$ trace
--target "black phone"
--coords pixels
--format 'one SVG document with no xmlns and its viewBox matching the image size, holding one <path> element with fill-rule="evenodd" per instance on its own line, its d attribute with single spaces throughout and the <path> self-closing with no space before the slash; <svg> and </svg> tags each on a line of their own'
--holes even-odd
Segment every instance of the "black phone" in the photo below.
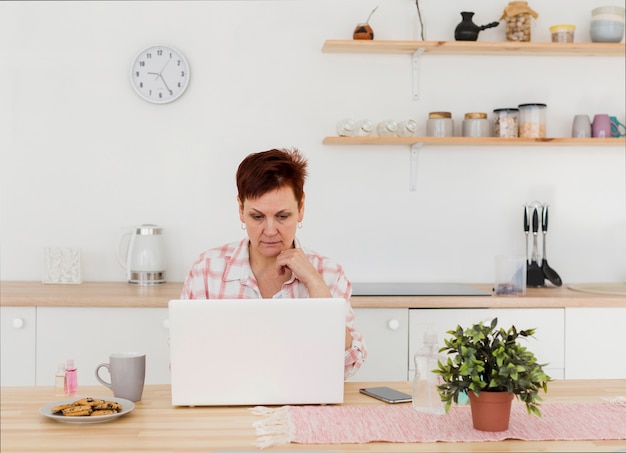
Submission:
<svg viewBox="0 0 626 453">
<path fill-rule="evenodd" d="M 371 387 L 369 388 L 361 388 L 359 391 L 364 394 L 388 403 L 403 403 L 412 401 L 412 395 L 393 389 L 389 387 Z"/>
</svg>

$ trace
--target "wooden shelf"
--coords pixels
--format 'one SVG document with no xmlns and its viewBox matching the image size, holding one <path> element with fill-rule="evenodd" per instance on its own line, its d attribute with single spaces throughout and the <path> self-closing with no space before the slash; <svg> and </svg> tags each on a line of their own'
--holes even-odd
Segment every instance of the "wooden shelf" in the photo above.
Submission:
<svg viewBox="0 0 626 453">
<path fill-rule="evenodd" d="M 612 138 L 520 138 L 476 137 L 380 137 L 376 136 L 364 137 L 348 137 L 330 136 L 324 138 L 323 144 L 328 145 L 399 145 L 410 146 L 418 144 L 441 146 L 555 146 L 626 146 L 626 137 Z"/>
<path fill-rule="evenodd" d="M 599 56 L 624 57 L 626 52 L 626 45 L 622 43 L 564 43 L 542 42 L 491 42 L 469 41 L 435 41 L 347 40 L 326 40 L 322 48 L 324 53 L 352 53 L 375 54 L 413 54 L 418 51 L 435 55 L 503 55 L 518 56 L 522 55 L 539 56 Z"/>
</svg>

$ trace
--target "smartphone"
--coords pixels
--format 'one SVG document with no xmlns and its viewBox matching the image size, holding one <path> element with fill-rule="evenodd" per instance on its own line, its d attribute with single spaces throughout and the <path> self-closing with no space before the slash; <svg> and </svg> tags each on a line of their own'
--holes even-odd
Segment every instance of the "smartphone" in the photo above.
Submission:
<svg viewBox="0 0 626 453">
<path fill-rule="evenodd" d="M 388 403 L 403 403 L 412 401 L 412 395 L 393 389 L 389 387 L 371 387 L 369 388 L 361 388 L 359 391 L 364 394 Z"/>
</svg>

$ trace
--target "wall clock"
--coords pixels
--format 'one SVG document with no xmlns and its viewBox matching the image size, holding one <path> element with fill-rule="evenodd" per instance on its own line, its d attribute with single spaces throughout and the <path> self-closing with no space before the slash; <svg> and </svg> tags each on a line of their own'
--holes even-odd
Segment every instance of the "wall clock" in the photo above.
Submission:
<svg viewBox="0 0 626 453">
<path fill-rule="evenodd" d="M 181 52 L 168 45 L 152 45 L 139 52 L 132 62 L 130 73 L 131 84 L 139 96 L 146 101 L 159 104 L 171 102 L 179 98 L 185 91 L 189 84 L 190 77 L 189 66 Z"/>
</svg>

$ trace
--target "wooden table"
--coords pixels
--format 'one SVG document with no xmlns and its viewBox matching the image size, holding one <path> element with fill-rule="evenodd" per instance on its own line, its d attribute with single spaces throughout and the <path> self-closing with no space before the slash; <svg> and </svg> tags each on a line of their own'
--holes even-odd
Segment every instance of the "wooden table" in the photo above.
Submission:
<svg viewBox="0 0 626 453">
<path fill-rule="evenodd" d="M 250 413 L 247 407 L 171 407 L 170 385 L 148 385 L 144 390 L 142 401 L 138 402 L 134 411 L 111 422 L 91 425 L 73 425 L 57 422 L 39 414 L 39 407 L 56 400 L 52 387 L 1 387 L 0 448 L 2 452 L 106 452 L 111 451 L 134 452 L 202 452 L 235 450 L 240 451 L 261 451 L 254 444 L 256 436 L 252 423 L 261 418 Z M 502 442 L 442 443 L 386 443 L 314 445 L 287 444 L 270 447 L 266 451 L 403 452 L 434 451 L 578 451 L 585 452 L 626 450 L 626 440 L 570 441 L 532 442 L 507 440 Z M 563 380 L 551 382 L 543 402 L 600 402 L 607 397 L 626 396 L 626 380 Z M 358 393 L 359 387 L 385 385 L 410 393 L 411 384 L 407 382 L 371 383 L 347 382 L 345 386 L 345 405 L 380 405 L 384 403 Z M 110 391 L 102 386 L 85 386 L 80 389 L 80 396 L 111 396 Z"/>
</svg>

